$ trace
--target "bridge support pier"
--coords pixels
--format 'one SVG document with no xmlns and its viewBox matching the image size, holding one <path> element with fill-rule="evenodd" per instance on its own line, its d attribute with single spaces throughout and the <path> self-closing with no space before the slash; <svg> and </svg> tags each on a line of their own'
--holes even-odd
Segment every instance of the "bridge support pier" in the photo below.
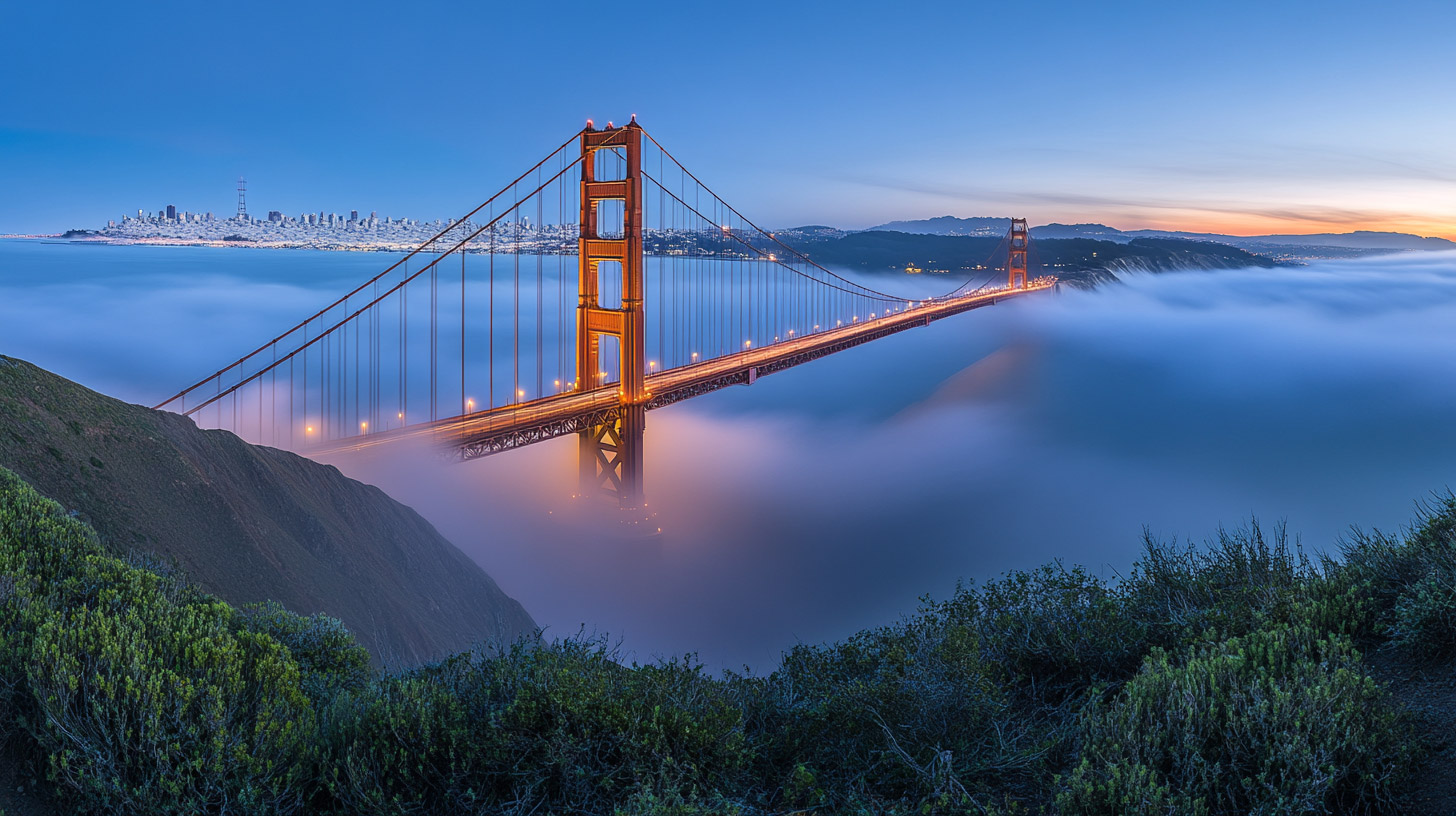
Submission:
<svg viewBox="0 0 1456 816">
<path fill-rule="evenodd" d="M 581 432 L 579 442 L 581 490 L 584 495 L 614 494 L 621 507 L 629 508 L 643 505 L 643 436 L 645 429 L 646 386 L 641 161 L 642 131 L 634 119 L 626 126 L 595 131 L 590 122 L 582 135 L 580 239 L 579 244 L 579 303 L 577 313 L 577 367 L 575 388 L 584 391 L 604 386 L 600 369 L 600 338 L 613 337 L 619 341 L 619 418 Z M 603 308 L 600 299 L 601 264 L 619 264 L 622 288 L 619 308 Z M 625 153 L 625 175 L 619 179 L 598 179 L 596 153 L 604 148 Z M 601 223 L 600 204 L 620 200 L 623 212 L 620 234 L 611 225 Z"/>
<path fill-rule="evenodd" d="M 595 426 L 579 434 L 579 456 L 581 493 L 586 496 L 599 495 L 615 496 L 622 508 L 640 507 L 644 502 L 643 489 L 643 464 L 645 417 L 645 406 L 638 405 L 624 410 L 620 418 L 615 421 Z"/>
</svg>

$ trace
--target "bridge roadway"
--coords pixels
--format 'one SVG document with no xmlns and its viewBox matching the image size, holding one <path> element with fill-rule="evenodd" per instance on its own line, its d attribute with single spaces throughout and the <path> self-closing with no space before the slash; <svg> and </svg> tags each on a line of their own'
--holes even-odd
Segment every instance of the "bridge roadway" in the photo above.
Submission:
<svg viewBox="0 0 1456 816">
<path fill-rule="evenodd" d="M 1056 283 L 1045 279 L 1032 282 L 1023 289 L 998 289 L 927 302 L 887 316 L 867 320 L 649 375 L 644 379 L 650 397 L 646 408 L 654 409 L 732 385 L 749 384 L 761 377 L 873 340 L 1011 298 L 1047 290 Z M 305 453 L 315 456 L 358 450 L 408 438 L 427 439 L 450 450 L 455 457 L 467 460 L 590 429 L 617 419 L 620 408 L 618 388 L 607 387 L 581 392 L 570 392 L 433 422 L 335 440 L 305 449 Z"/>
</svg>

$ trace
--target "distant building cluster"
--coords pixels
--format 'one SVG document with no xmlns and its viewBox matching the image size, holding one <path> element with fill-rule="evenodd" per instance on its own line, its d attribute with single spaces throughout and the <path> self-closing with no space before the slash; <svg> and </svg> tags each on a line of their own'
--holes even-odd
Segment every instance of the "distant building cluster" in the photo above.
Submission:
<svg viewBox="0 0 1456 816">
<path fill-rule="evenodd" d="M 137 210 L 134 217 L 124 213 L 121 224 L 126 224 L 132 222 L 156 224 L 165 223 L 196 223 L 211 222 L 215 221 L 213 213 L 196 213 L 184 211 L 179 212 L 174 205 L 167 205 L 164 209 L 158 210 L 155 216 L 141 209 Z M 109 221 L 108 226 L 115 226 L 117 222 Z"/>
<path fill-rule="evenodd" d="M 453 223 L 438 220 L 431 222 L 405 218 L 379 217 L 376 211 L 362 217 L 359 210 L 351 210 L 348 216 L 326 211 L 301 213 L 294 217 L 273 209 L 262 219 L 249 215 L 240 198 L 238 215 L 220 219 L 211 212 L 199 213 L 178 210 L 175 205 L 168 205 L 154 214 L 142 209 L 122 216 L 120 221 L 110 220 L 97 237 L 115 242 L 172 244 L 176 243 L 197 244 L 244 241 L 264 246 L 345 249 L 393 249 L 417 245 Z"/>
<path fill-rule="evenodd" d="M 379 218 L 375 212 L 371 212 L 368 217 L 360 219 L 359 210 L 352 210 L 347 218 L 339 214 L 322 211 L 315 213 L 303 213 L 295 217 L 286 215 L 280 211 L 271 210 L 263 222 L 243 212 L 225 221 L 237 224 L 254 224 L 265 223 L 289 226 L 312 226 L 345 229 L 377 229 L 381 227 L 419 226 L 426 222 L 409 219 Z M 123 215 L 120 225 L 133 223 L 153 225 L 219 223 L 212 212 L 198 213 L 177 210 L 175 206 L 169 204 L 163 209 L 158 210 L 154 216 L 142 209 L 137 210 L 135 216 L 129 214 Z M 108 221 L 108 228 L 118 226 L 118 221 Z M 436 220 L 434 224 L 442 227 L 443 222 Z"/>
<path fill-rule="evenodd" d="M 380 218 L 376 211 L 364 216 L 356 209 L 347 215 L 322 211 L 291 216 L 272 209 L 263 220 L 247 214 L 240 190 L 239 211 L 234 217 L 218 218 L 212 213 L 179 212 L 172 204 L 152 214 L 139 209 L 135 217 L 126 214 L 120 222 L 109 221 L 106 228 L 82 239 L 124 244 L 191 245 L 247 245 L 260 247 L 350 250 L 408 251 L 420 246 L 443 231 L 447 247 L 464 240 L 467 252 L 576 254 L 581 230 L 577 224 L 533 224 L 529 217 L 501 221 L 488 229 L 471 221 Z M 698 229 L 644 229 L 644 249 L 649 255 L 683 255 L 728 258 L 751 257 L 756 253 L 745 245 L 753 236 L 735 238 L 714 224 Z M 790 238 L 798 231 L 786 230 L 778 234 Z M 777 250 L 766 246 L 762 251 L 767 254 Z"/>
</svg>

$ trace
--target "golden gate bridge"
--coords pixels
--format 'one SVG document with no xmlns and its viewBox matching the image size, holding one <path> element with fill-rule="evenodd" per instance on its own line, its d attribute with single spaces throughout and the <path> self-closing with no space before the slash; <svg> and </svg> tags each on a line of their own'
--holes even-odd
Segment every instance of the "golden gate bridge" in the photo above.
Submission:
<svg viewBox="0 0 1456 816">
<path fill-rule="evenodd" d="M 511 183 L 383 271 L 270 341 L 156 406 L 192 417 L 201 426 L 228 430 L 249 441 L 316 455 L 424 438 L 463 461 L 565 435 L 577 434 L 582 493 L 612 495 L 624 509 L 643 503 L 643 451 L 646 411 L 734 385 L 949 316 L 1053 287 L 1055 278 L 1032 275 L 1030 237 L 1025 219 L 1016 219 L 986 265 L 991 273 L 929 298 L 881 292 L 828 269 L 755 224 L 715 194 L 635 121 L 598 129 L 591 122 Z"/>
</svg>

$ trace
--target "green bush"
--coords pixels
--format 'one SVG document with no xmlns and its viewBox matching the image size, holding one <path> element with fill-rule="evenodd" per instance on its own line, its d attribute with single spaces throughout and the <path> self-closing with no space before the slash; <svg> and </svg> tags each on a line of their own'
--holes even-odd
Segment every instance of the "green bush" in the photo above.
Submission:
<svg viewBox="0 0 1456 816">
<path fill-rule="evenodd" d="M 1098 682 L 1119 681 L 1134 673 L 1150 646 L 1148 621 L 1128 613 L 1120 591 L 1078 567 L 1068 569 L 1057 563 L 1029 572 L 1012 572 L 1000 580 L 988 582 L 976 593 L 961 591 L 944 609 L 949 618 L 975 627 L 985 661 L 1010 673 L 1009 687 L 1055 703 L 1083 692 Z"/>
<path fill-rule="evenodd" d="M 5 637 L 0 646 L 0 688 L 6 690 L 5 723 L 22 726 L 28 742 L 18 749 L 47 770 L 59 796 L 78 811 L 131 814 L 286 813 L 300 809 L 310 780 L 315 739 L 313 710 L 300 688 L 297 665 L 280 645 L 265 635 L 237 630 L 235 612 L 225 604 L 105 553 L 89 529 L 6 471 L 0 470 L 0 573 L 8 588 L 0 608 Z"/>
<path fill-rule="evenodd" d="M 1380 686 L 1363 671 L 1359 655 L 1345 638 L 1324 636 L 1310 627 L 1281 627 L 1195 648 L 1180 657 L 1159 649 L 1111 702 L 1092 705 L 1084 717 L 1082 755 L 1057 802 L 1062 814 L 1149 814 L 1280 814 L 1367 813 L 1391 804 L 1393 792 L 1411 761 L 1409 734 Z"/>
<path fill-rule="evenodd" d="M 1456 495 L 1446 493 L 1418 505 L 1416 523 L 1401 536 L 1356 530 L 1344 543 L 1346 581 L 1359 584 L 1368 599 L 1375 622 L 1371 633 L 1389 640 L 1393 647 L 1407 656 L 1426 660 L 1456 657 Z"/>
<path fill-rule="evenodd" d="M 1226 636 L 1250 633 L 1268 621 L 1291 620 L 1293 607 L 1307 606 L 1313 599 L 1308 593 L 1322 579 L 1322 572 L 1291 542 L 1282 523 L 1268 535 L 1256 520 L 1235 530 L 1220 528 L 1215 538 L 1198 547 L 1160 543 L 1144 532 L 1144 553 L 1121 586 L 1128 614 L 1146 622 L 1152 643 L 1169 649 L 1201 642 L 1210 633 L 1221 633 Z"/>
<path fill-rule="evenodd" d="M 502 655 L 485 657 L 464 655 L 401 676 L 386 678 L 362 694 L 342 696 L 331 714 L 328 753 L 333 792 L 345 813 L 459 813 L 523 811 L 606 813 L 627 800 L 693 802 L 735 785 L 746 764 L 740 711 L 719 684 L 688 659 L 641 666 L 621 666 L 612 650 L 599 641 L 572 639 L 544 645 L 519 644 Z"/>
<path fill-rule="evenodd" d="M 122 813 L 193 814 L 201 812 L 276 813 L 297 810 L 303 803 L 313 741 L 313 712 L 298 683 L 298 669 L 281 646 L 264 636 L 231 630 L 232 609 L 220 603 L 174 607 L 156 591 L 148 574 L 98 573 L 108 586 L 95 605 L 48 613 L 37 628 L 28 673 L 29 687 L 38 707 L 33 736 L 48 755 L 51 777 L 69 797 L 87 808 Z"/>
<path fill-rule="evenodd" d="M 985 660 L 979 634 L 957 611 L 972 604 L 965 590 L 953 602 L 941 605 L 928 604 L 921 614 L 900 624 L 862 632 L 841 643 L 822 647 L 798 646 L 786 655 L 780 668 L 767 678 L 737 680 L 760 764 L 757 774 L 782 790 L 776 807 L 821 807 L 832 813 L 874 809 L 876 801 L 924 812 L 963 809 L 993 796 L 998 789 L 1027 787 L 1043 774 L 1042 757 L 1049 738 L 1044 717 L 1017 715 L 1000 680 L 1003 670 Z"/>
<path fill-rule="evenodd" d="M 1388 634 L 1393 645 L 1411 657 L 1430 660 L 1449 657 L 1456 652 L 1456 572 L 1445 569 L 1434 569 L 1405 590 L 1396 601 L 1388 617 Z"/>
<path fill-rule="evenodd" d="M 240 617 L 240 625 L 247 630 L 267 635 L 284 646 L 299 665 L 304 689 L 316 703 L 326 701 L 341 690 L 359 691 L 368 683 L 373 675 L 370 665 L 370 656 L 338 619 L 321 614 L 304 617 L 290 612 L 275 602 L 245 606 Z"/>
</svg>

